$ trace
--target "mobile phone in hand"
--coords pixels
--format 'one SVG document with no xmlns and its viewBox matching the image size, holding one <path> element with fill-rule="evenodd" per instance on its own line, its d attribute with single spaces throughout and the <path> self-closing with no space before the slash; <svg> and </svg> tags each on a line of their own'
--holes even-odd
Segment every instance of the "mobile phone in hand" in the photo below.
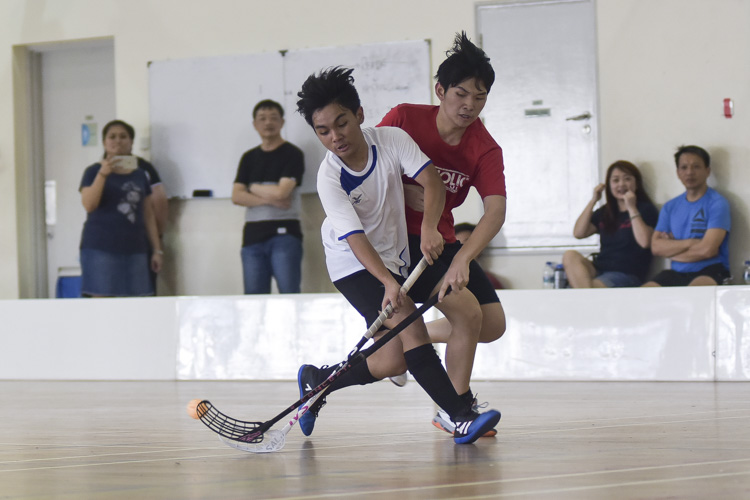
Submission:
<svg viewBox="0 0 750 500">
<path fill-rule="evenodd" d="M 124 155 L 122 156 L 114 156 L 113 159 L 117 161 L 116 166 L 121 172 L 125 172 L 129 173 L 134 171 L 138 168 L 137 161 L 137 157 L 130 155 Z"/>
</svg>

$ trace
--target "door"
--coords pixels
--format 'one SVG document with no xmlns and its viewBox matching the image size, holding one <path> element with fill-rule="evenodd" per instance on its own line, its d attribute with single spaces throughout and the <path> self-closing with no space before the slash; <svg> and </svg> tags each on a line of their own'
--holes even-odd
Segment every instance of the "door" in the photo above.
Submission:
<svg viewBox="0 0 750 500">
<path fill-rule="evenodd" d="M 79 245 L 82 228 L 86 216 L 78 189 L 84 169 L 99 160 L 103 153 L 101 130 L 105 123 L 115 118 L 114 64 L 113 41 L 97 41 L 80 44 L 61 44 L 45 48 L 41 55 L 42 146 L 45 187 L 45 210 L 47 242 L 47 273 L 48 295 L 54 297 L 58 276 L 68 274 L 75 275 L 80 272 Z"/>
<path fill-rule="evenodd" d="M 595 26 L 594 6 L 592 0 L 517 2 L 478 6 L 477 11 L 478 30 L 483 48 L 490 58 L 496 73 L 496 78 L 483 113 L 484 124 L 503 149 L 508 197 L 508 208 L 505 226 L 492 245 L 496 247 L 548 247 L 582 245 L 572 237 L 573 224 L 591 197 L 594 186 L 599 182 Z M 590 245 L 597 242 L 589 240 L 582 243 Z"/>
</svg>

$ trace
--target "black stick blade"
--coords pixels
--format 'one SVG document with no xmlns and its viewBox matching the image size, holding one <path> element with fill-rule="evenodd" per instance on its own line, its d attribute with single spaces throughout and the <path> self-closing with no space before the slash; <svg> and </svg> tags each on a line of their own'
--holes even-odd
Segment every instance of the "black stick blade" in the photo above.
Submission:
<svg viewBox="0 0 750 500">
<path fill-rule="evenodd" d="M 262 422 L 251 422 L 239 420 L 231 417 L 221 412 L 207 400 L 202 400 L 197 407 L 197 412 L 200 419 L 207 427 L 217 434 L 225 438 L 237 441 L 252 443 L 257 443 L 262 442 L 263 438 Z"/>
</svg>

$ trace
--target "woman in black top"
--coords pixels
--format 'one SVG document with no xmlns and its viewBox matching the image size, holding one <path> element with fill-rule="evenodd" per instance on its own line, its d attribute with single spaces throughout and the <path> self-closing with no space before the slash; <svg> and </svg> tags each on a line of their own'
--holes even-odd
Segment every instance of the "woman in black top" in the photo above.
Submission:
<svg viewBox="0 0 750 500">
<path fill-rule="evenodd" d="M 570 287 L 577 288 L 629 287 L 640 286 L 645 280 L 651 263 L 650 240 L 658 218 L 658 211 L 644 190 L 642 177 L 637 167 L 629 162 L 621 160 L 612 164 L 607 171 L 605 183 L 596 186 L 592 198 L 574 224 L 574 237 L 581 239 L 600 233 L 600 251 L 592 261 L 573 250 L 567 251 L 562 258 Z M 601 197 L 602 192 L 606 192 L 606 204 L 594 211 L 594 207 Z"/>
</svg>

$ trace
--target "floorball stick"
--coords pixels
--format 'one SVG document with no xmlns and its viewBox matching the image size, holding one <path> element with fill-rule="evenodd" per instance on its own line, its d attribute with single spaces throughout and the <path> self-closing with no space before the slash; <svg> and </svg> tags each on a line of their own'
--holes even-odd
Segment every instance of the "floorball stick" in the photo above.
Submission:
<svg viewBox="0 0 750 500">
<path fill-rule="evenodd" d="M 330 386 L 338 378 L 358 363 L 363 361 L 412 323 L 437 302 L 436 295 L 414 311 L 386 334 L 373 344 L 373 348 L 366 355 L 361 352 L 362 347 L 372 338 L 392 312 L 392 306 L 389 304 L 373 323 L 351 352 L 346 361 L 342 362 L 340 367 L 318 386 L 271 420 L 264 422 L 251 422 L 235 419 L 221 412 L 208 401 L 192 402 L 188 407 L 188 411 L 194 418 L 198 418 L 210 429 L 219 435 L 220 440 L 228 445 L 241 450 L 257 453 L 266 453 L 280 450 L 285 445 L 285 436 L 299 419 Z M 407 292 L 428 264 L 423 257 L 402 287 L 402 291 Z M 280 430 L 271 430 L 270 427 L 294 410 L 299 408 L 298 413 Z"/>
<path fill-rule="evenodd" d="M 229 439 L 219 435 L 219 439 L 230 447 L 254 453 L 266 453 L 278 451 L 285 445 L 285 437 L 304 414 L 315 405 L 316 401 L 325 395 L 330 384 L 312 398 L 299 407 L 297 412 L 281 430 L 268 430 L 264 435 L 263 441 L 259 443 L 249 443 Z M 376 319 L 349 355 L 348 359 L 352 358 L 380 328 L 393 311 L 392 305 L 388 304 L 385 309 Z M 405 295 L 427 266 L 427 261 L 423 257 L 402 286 L 402 290 Z M 340 364 L 338 371 L 345 365 L 345 361 Z"/>
</svg>

